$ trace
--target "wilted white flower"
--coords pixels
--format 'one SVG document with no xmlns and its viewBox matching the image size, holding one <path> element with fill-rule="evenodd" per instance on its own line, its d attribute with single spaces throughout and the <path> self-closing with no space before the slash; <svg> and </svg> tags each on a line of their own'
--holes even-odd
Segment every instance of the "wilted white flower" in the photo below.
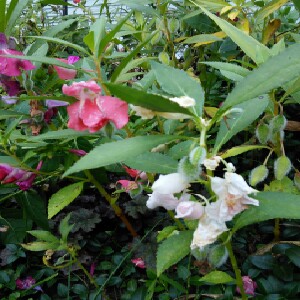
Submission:
<svg viewBox="0 0 300 300">
<path fill-rule="evenodd" d="M 211 170 L 215 170 L 219 165 L 222 159 L 220 156 L 213 156 L 215 157 L 210 157 L 212 158 L 205 159 L 203 163 L 206 168 L 207 169 Z"/>
<path fill-rule="evenodd" d="M 194 101 L 196 100 L 188 96 L 182 96 L 180 97 L 176 97 L 170 98 L 170 100 L 177 103 L 182 107 L 190 107 L 195 106 L 196 102 Z"/>
<path fill-rule="evenodd" d="M 161 194 L 156 192 L 152 192 L 154 193 L 148 195 L 149 197 L 147 201 L 146 205 L 149 209 L 153 209 L 159 207 L 163 207 L 168 210 L 174 210 L 181 202 L 185 202 L 189 201 L 190 195 L 188 194 L 183 194 L 179 199 L 173 195 L 171 194 Z"/>
<path fill-rule="evenodd" d="M 155 116 L 155 112 L 151 110 L 138 106 L 131 105 L 131 108 L 135 111 L 137 116 L 139 116 L 143 119 L 151 119 Z"/>
<path fill-rule="evenodd" d="M 181 174 L 177 173 L 170 173 L 172 174 L 164 175 L 160 175 L 158 179 L 153 183 L 152 188 L 153 192 L 156 192 L 162 194 L 172 194 L 181 192 L 189 186 L 189 183 Z"/>
<path fill-rule="evenodd" d="M 197 248 L 201 249 L 207 245 L 214 243 L 217 239 L 219 235 L 228 230 L 226 226 L 225 222 L 221 222 L 215 219 L 211 219 L 209 216 L 205 215 L 200 219 L 198 227 L 195 231 L 193 236 L 193 240 L 191 244 L 191 248 L 192 250 Z"/>
<path fill-rule="evenodd" d="M 236 170 L 235 166 L 231 163 L 226 163 L 226 171 L 229 172 L 235 172 Z"/>
<path fill-rule="evenodd" d="M 218 200 L 215 202 L 209 204 L 206 208 L 206 212 L 209 216 L 211 218 L 222 221 L 227 221 L 231 220 L 234 216 L 242 211 L 248 207 L 248 205 L 253 205 L 258 206 L 259 204 L 258 200 L 248 197 L 248 194 L 252 193 L 256 193 L 257 191 L 249 186 L 243 178 L 243 177 L 235 173 L 227 172 L 225 174 L 225 179 L 217 177 L 211 177 L 211 187 L 214 192 L 217 196 Z"/>
<path fill-rule="evenodd" d="M 183 218 L 192 220 L 194 219 L 198 219 L 202 216 L 204 212 L 204 208 L 199 202 L 191 201 L 183 201 L 179 203 L 175 209 L 177 214 L 176 213 L 175 218 Z"/>
</svg>

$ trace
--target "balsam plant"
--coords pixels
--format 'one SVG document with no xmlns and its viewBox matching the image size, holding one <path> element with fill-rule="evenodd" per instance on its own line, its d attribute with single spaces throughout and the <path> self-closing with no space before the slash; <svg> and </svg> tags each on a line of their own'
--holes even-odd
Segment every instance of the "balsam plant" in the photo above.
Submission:
<svg viewBox="0 0 300 300">
<path fill-rule="evenodd" d="M 190 0 L 184 1 L 147 1 L 142 5 L 137 1 L 123 3 L 131 9 L 127 15 L 110 24 L 111 14 L 108 10 L 97 19 L 89 15 L 91 23 L 89 28 L 81 28 L 86 34 L 80 45 L 51 35 L 31 36 L 35 41 L 27 50 L 27 55 L 3 52 L 0 58 L 0 74 L 13 77 L 22 88 L 11 98 L 8 85 L 3 87 L 7 94 L 1 109 L 1 143 L 0 172 L 3 185 L 23 180 L 18 174 L 26 171 L 37 175 L 37 184 L 63 180 L 65 184 L 47 200 L 47 215 L 39 216 L 35 208 L 28 208 L 28 201 L 18 200 L 23 212 L 29 211 L 32 221 L 44 230 L 32 230 L 32 225 L 26 224 L 24 234 L 16 241 L 29 251 L 46 251 L 42 261 L 46 266 L 55 269 L 77 264 L 100 294 L 103 290 L 77 259 L 79 247 L 69 244 L 67 238 L 71 228 L 66 217 L 61 223 L 60 230 L 62 238 L 55 237 L 49 230 L 47 219 L 52 219 L 85 191 L 91 190 L 107 202 L 134 238 L 139 234 L 122 209 L 122 192 L 111 193 L 106 184 L 108 174 L 125 167 L 138 170 L 132 183 L 123 186 L 133 199 L 142 194 L 147 195 L 146 206 L 151 209 L 163 206 L 174 223 L 159 233 L 155 276 L 163 282 L 167 280 L 163 273 L 190 254 L 199 262 L 208 262 L 212 269 L 197 282 L 237 286 L 242 299 L 247 299 L 247 288 L 232 245 L 232 239 L 243 227 L 275 218 L 274 238 L 277 242 L 280 237 L 280 219 L 300 219 L 298 207 L 299 191 L 297 161 L 291 161 L 285 150 L 287 120 L 284 107 L 291 102 L 299 105 L 300 48 L 299 38 L 295 33 L 272 40 L 272 36 L 279 28 L 271 17 L 276 19 L 286 1 L 272 1 L 252 10 L 256 17 L 253 29 L 249 1 L 210 1 Z M 245 170 L 239 168 L 239 158 L 261 151 L 264 155 L 258 163 Z M 24 62 L 35 64 L 35 69 L 30 68 L 18 76 L 7 73 L 13 64 Z M 62 250 L 68 254 L 55 267 L 48 262 L 54 253 Z M 17 198 L 20 192 L 11 184 L 0 201 Z M 211 26 L 207 31 L 195 25 L 193 19 L 199 17 Z M 62 50 L 63 57 L 50 57 L 50 44 Z M 227 262 L 229 256 L 234 276 L 218 269 Z M 226 42 L 234 50 L 222 56 L 213 47 L 226 47 Z M 156 278 L 148 288 L 146 299 L 151 299 L 155 292 Z M 22 243 L 26 232 L 39 240 L 29 243 Z M 73 20 L 56 25 L 57 32 L 69 27 Z M 3 170 L 13 165 L 18 172 L 6 174 Z M 11 31 L 7 31 L 2 20 L 0 27 L 8 38 Z M 218 77 L 226 78 L 227 87 L 222 86 Z M 25 195 L 38 199 L 30 189 Z M 176 285 L 182 293 L 189 293 L 184 287 Z M 8 20 L 11 4 L 3 16 Z M 41 160 L 43 164 L 39 171 L 34 168 Z M 138 180 L 142 171 L 147 180 Z M 295 173 L 294 183 L 288 176 Z M 18 100 L 10 107 L 9 100 Z M 250 187 L 246 181 L 248 173 Z"/>
</svg>

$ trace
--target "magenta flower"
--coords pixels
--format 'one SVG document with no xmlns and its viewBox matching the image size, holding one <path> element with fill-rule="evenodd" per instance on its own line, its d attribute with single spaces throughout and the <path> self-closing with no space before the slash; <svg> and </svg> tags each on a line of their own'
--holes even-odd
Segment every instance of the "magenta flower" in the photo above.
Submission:
<svg viewBox="0 0 300 300">
<path fill-rule="evenodd" d="M 69 149 L 69 153 L 70 152 L 76 155 L 81 157 L 86 155 L 87 154 L 86 151 L 78 149 Z"/>
<path fill-rule="evenodd" d="M 31 288 L 36 282 L 36 280 L 30 276 L 27 276 L 29 277 L 25 277 L 27 278 L 22 280 L 20 278 L 16 279 L 16 285 L 18 289 L 25 290 Z"/>
<path fill-rule="evenodd" d="M 3 74 L 2 76 L 3 77 L 2 79 L 0 74 L 0 80 L 4 88 L 8 95 L 9 96 L 15 96 L 19 94 L 20 92 L 20 84 L 19 82 L 15 80 L 11 80 L 5 76 Z"/>
<path fill-rule="evenodd" d="M 74 79 L 77 73 L 77 71 L 73 69 L 70 69 L 62 67 L 57 66 L 53 66 L 54 68 L 57 72 L 59 78 L 65 80 L 67 80 Z M 80 60 L 80 57 L 76 56 L 69 56 L 68 59 L 58 59 L 58 60 L 67 64 L 73 64 L 79 60 Z"/>
<path fill-rule="evenodd" d="M 252 277 L 247 276 L 243 276 L 242 278 L 243 282 L 243 286 L 246 294 L 254 296 L 255 292 L 255 290 L 257 287 L 257 283 L 250 278 Z M 241 288 L 237 287 L 237 292 L 240 293 L 240 289 Z"/>
<path fill-rule="evenodd" d="M 68 127 L 80 131 L 88 130 L 92 133 L 98 131 L 110 121 L 114 123 L 117 129 L 119 129 L 126 125 L 128 121 L 128 107 L 127 103 L 117 98 L 109 96 L 102 96 L 100 86 L 94 81 L 82 82 L 74 82 L 71 86 L 63 85 L 63 93 L 76 98 L 80 101 L 74 103 L 67 107 L 69 118 Z"/>
<path fill-rule="evenodd" d="M 144 269 L 146 268 L 146 265 L 142 258 L 134 258 L 136 259 L 131 259 L 131 262 L 135 264 L 136 267 Z"/>
<path fill-rule="evenodd" d="M 15 183 L 20 187 L 20 189 L 24 191 L 30 189 L 32 185 L 35 178 L 36 178 L 37 174 L 31 172 L 27 172 L 27 174 L 22 178 Z M 42 166 L 42 161 L 40 161 L 37 166 L 36 170 L 40 170 Z"/>
<path fill-rule="evenodd" d="M 23 55 L 23 53 L 15 50 L 5 49 L 0 49 L 0 74 L 2 74 L 8 76 L 17 76 L 21 75 L 21 71 L 24 70 L 33 70 L 35 67 L 30 61 L 17 58 L 9 58 L 4 56 L 7 55 Z"/>
</svg>

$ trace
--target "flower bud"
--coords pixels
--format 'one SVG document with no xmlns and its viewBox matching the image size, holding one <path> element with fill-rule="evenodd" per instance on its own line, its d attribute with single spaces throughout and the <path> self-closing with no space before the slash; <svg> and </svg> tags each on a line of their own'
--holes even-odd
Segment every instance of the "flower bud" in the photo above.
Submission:
<svg viewBox="0 0 300 300">
<path fill-rule="evenodd" d="M 273 133 L 275 133 L 284 130 L 285 127 L 287 122 L 285 116 L 281 115 L 276 115 L 270 122 L 270 127 Z"/>
<path fill-rule="evenodd" d="M 252 170 L 249 176 L 249 182 L 251 186 L 255 186 L 259 183 L 263 181 L 267 178 L 269 172 L 266 166 L 262 165 L 260 165 Z"/>
<path fill-rule="evenodd" d="M 168 21 L 168 28 L 170 32 L 171 33 L 175 33 L 179 30 L 180 24 L 178 19 L 173 19 L 173 18 L 169 20 Z"/>
<path fill-rule="evenodd" d="M 270 133 L 270 129 L 268 125 L 266 124 L 261 124 L 257 127 L 256 132 L 256 136 L 257 138 L 261 144 L 267 144 L 267 143 L 269 139 Z"/>
<path fill-rule="evenodd" d="M 285 156 L 281 156 L 275 161 L 274 166 L 274 170 L 275 176 L 277 180 L 282 180 L 286 174 L 287 175 L 290 172 L 291 168 L 291 162 L 289 158 Z"/>
</svg>

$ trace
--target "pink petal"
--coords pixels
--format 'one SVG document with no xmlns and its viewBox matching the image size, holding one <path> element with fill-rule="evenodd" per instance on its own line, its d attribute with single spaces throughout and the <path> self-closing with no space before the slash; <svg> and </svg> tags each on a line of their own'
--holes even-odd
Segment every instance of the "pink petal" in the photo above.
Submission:
<svg viewBox="0 0 300 300">
<path fill-rule="evenodd" d="M 80 102 L 76 102 L 67 107 L 67 109 L 69 117 L 68 127 L 75 130 L 82 131 L 83 131 L 89 128 L 88 127 L 84 125 L 84 124 L 80 118 L 79 117 L 79 110 Z"/>
<path fill-rule="evenodd" d="M 69 56 L 67 61 L 69 65 L 70 64 L 73 64 L 80 60 L 80 57 L 78 56 Z"/>
<path fill-rule="evenodd" d="M 99 107 L 108 120 L 112 121 L 118 129 L 122 128 L 124 126 L 128 123 L 128 107 L 127 103 L 117 98 L 109 96 L 101 96 L 96 100 Z"/>
<path fill-rule="evenodd" d="M 57 72 L 59 78 L 64 80 L 68 80 L 73 79 L 76 77 L 77 71 L 72 69 L 68 69 L 63 67 L 55 66 L 53 66 L 54 68 Z"/>
<path fill-rule="evenodd" d="M 62 89 L 63 93 L 67 95 L 72 96 L 80 100 L 91 99 L 89 100 L 94 100 L 96 96 L 95 94 L 99 94 L 101 91 L 101 87 L 94 81 L 90 81 L 84 82 L 86 81 L 83 81 L 79 82 L 73 82 L 71 86 L 65 85 L 63 85 Z"/>
<path fill-rule="evenodd" d="M 128 166 L 124 166 L 122 167 L 126 170 L 124 171 L 133 178 L 135 178 L 142 172 L 139 170 L 133 169 L 126 167 Z"/>
<path fill-rule="evenodd" d="M 8 174 L 12 172 L 13 169 L 14 168 L 7 164 L 2 163 L 4 164 L 0 164 L 0 180 L 2 181 Z"/>
<path fill-rule="evenodd" d="M 87 154 L 86 151 L 78 149 L 69 149 L 69 153 L 70 152 L 76 155 L 82 157 L 80 156 L 85 156 Z"/>
<path fill-rule="evenodd" d="M 96 127 L 101 123 L 106 122 L 105 117 L 99 109 L 98 105 L 93 101 L 87 100 L 83 101 L 81 101 L 80 104 L 79 116 L 82 120 L 85 125 L 89 127 Z"/>
</svg>

